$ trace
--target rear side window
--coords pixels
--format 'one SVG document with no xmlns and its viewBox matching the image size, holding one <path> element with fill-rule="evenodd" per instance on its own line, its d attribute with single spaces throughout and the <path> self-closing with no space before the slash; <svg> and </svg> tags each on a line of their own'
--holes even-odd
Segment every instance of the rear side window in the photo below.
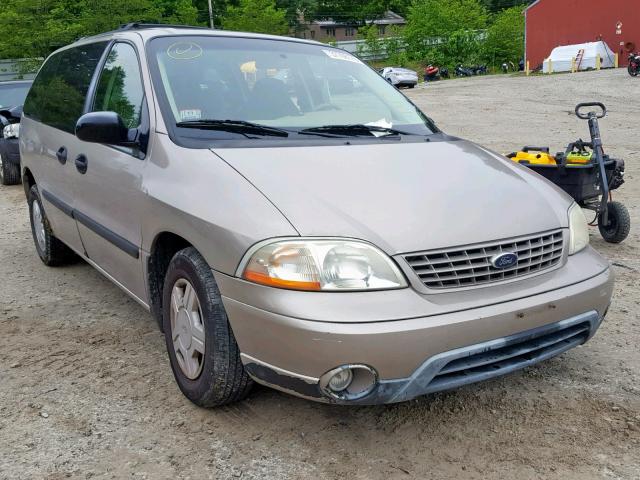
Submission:
<svg viewBox="0 0 640 480">
<path fill-rule="evenodd" d="M 85 101 L 91 80 L 108 42 L 100 42 L 80 46 L 62 51 L 50 57 L 40 70 L 27 97 L 24 107 L 24 114 L 29 117 L 48 125 L 70 133 L 74 133 L 77 120 L 83 113 Z"/>
<path fill-rule="evenodd" d="M 126 43 L 117 43 L 110 51 L 99 79 L 92 111 L 113 111 L 119 114 L 128 128 L 137 128 L 140 124 L 142 107 L 144 94 L 137 54 L 132 46 Z"/>
</svg>

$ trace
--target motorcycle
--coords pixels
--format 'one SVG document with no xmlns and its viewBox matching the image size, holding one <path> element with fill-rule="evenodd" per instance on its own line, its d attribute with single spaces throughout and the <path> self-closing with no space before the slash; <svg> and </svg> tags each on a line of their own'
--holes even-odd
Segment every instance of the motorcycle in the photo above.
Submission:
<svg viewBox="0 0 640 480">
<path fill-rule="evenodd" d="M 456 66 L 454 74 L 459 77 L 468 77 L 474 75 L 474 74 L 473 70 L 460 64 L 460 65 Z"/>
<path fill-rule="evenodd" d="M 640 54 L 636 53 L 631 53 L 628 58 L 628 73 L 632 76 L 638 76 L 640 73 Z"/>
<path fill-rule="evenodd" d="M 440 77 L 440 69 L 437 67 L 432 65 L 428 65 L 424 70 L 424 80 L 425 82 L 438 80 Z"/>
<path fill-rule="evenodd" d="M 488 69 L 486 65 L 475 65 L 477 66 L 473 66 L 472 69 L 474 75 L 483 75 L 488 73 Z"/>
</svg>

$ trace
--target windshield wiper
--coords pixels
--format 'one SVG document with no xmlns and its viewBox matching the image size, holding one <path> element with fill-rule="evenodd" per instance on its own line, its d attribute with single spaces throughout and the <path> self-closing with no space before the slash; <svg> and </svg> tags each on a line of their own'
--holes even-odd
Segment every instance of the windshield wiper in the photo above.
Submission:
<svg viewBox="0 0 640 480">
<path fill-rule="evenodd" d="M 278 128 L 240 120 L 228 120 L 206 119 L 190 120 L 176 123 L 176 127 L 210 130 L 226 131 L 234 133 L 245 134 L 252 134 L 270 136 L 287 137 L 289 132 Z"/>
<path fill-rule="evenodd" d="M 378 136 L 374 133 L 383 133 L 388 135 L 381 135 L 381 137 L 392 135 L 413 135 L 413 134 L 395 129 L 375 125 L 357 124 L 348 124 L 346 125 L 329 125 L 307 128 L 298 131 L 299 134 L 320 135 L 328 136 L 332 135 L 343 136 Z"/>
</svg>

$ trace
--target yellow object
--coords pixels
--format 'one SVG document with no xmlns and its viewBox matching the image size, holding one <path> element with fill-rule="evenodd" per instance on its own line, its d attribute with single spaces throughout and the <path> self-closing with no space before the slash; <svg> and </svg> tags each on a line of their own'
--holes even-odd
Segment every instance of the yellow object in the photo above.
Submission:
<svg viewBox="0 0 640 480">
<path fill-rule="evenodd" d="M 510 158 L 517 163 L 525 163 L 537 165 L 557 165 L 554 157 L 548 153 L 544 152 L 526 152 L 520 151 Z"/>
<path fill-rule="evenodd" d="M 256 62 L 254 61 L 249 61 L 244 63 L 240 66 L 240 71 L 244 73 L 255 74 L 257 70 L 256 67 Z"/>
<path fill-rule="evenodd" d="M 530 72 L 530 61 L 527 60 L 526 63 L 526 75 L 529 76 Z"/>
<path fill-rule="evenodd" d="M 557 165 L 556 158 L 549 153 L 537 151 L 529 152 L 519 151 L 508 156 L 516 163 L 526 163 L 534 165 Z M 583 165 L 591 163 L 593 156 L 593 152 L 587 151 L 589 152 L 571 152 L 566 159 L 566 164 L 571 165 Z"/>
<path fill-rule="evenodd" d="M 596 56 L 596 70 L 600 70 L 601 68 L 601 59 L 599 54 L 597 55 Z"/>
<path fill-rule="evenodd" d="M 571 152 L 567 157 L 567 164 L 587 164 L 591 162 L 593 154 L 592 152 Z"/>
<path fill-rule="evenodd" d="M 618 68 L 619 66 L 619 55 L 617 52 L 614 57 L 614 64 L 615 68 Z"/>
<path fill-rule="evenodd" d="M 575 73 L 576 71 L 576 59 L 574 56 L 572 59 L 571 73 Z"/>
</svg>

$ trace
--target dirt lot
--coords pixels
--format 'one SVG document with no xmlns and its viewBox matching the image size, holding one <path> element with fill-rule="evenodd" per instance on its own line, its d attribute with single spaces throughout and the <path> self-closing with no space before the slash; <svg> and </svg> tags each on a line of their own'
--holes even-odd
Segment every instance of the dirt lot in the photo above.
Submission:
<svg viewBox="0 0 640 480">
<path fill-rule="evenodd" d="M 640 478 L 640 156 L 638 142 L 640 83 L 621 70 L 555 76 L 551 78 L 493 77 L 446 81 L 406 93 L 448 133 L 463 136 L 505 153 L 525 144 L 551 144 L 554 151 L 578 136 L 588 137 L 586 125 L 571 114 L 576 101 L 596 99 L 606 102 L 611 115 L 600 123 L 609 152 L 628 161 L 627 182 L 617 196 L 631 209 L 634 226 L 630 238 L 620 246 L 606 245 L 594 231 L 591 243 L 613 262 L 617 280 L 614 303 L 606 322 L 592 342 L 535 368 L 494 381 L 393 406 L 348 408 L 315 404 L 260 387 L 242 404 L 216 410 L 202 410 L 187 402 L 173 382 L 162 336 L 149 315 L 85 263 L 55 270 L 44 267 L 35 254 L 28 225 L 24 195 L 20 187 L 0 188 L 0 407 L 0 479 L 117 478 L 370 479 L 545 478 Z"/>
</svg>

